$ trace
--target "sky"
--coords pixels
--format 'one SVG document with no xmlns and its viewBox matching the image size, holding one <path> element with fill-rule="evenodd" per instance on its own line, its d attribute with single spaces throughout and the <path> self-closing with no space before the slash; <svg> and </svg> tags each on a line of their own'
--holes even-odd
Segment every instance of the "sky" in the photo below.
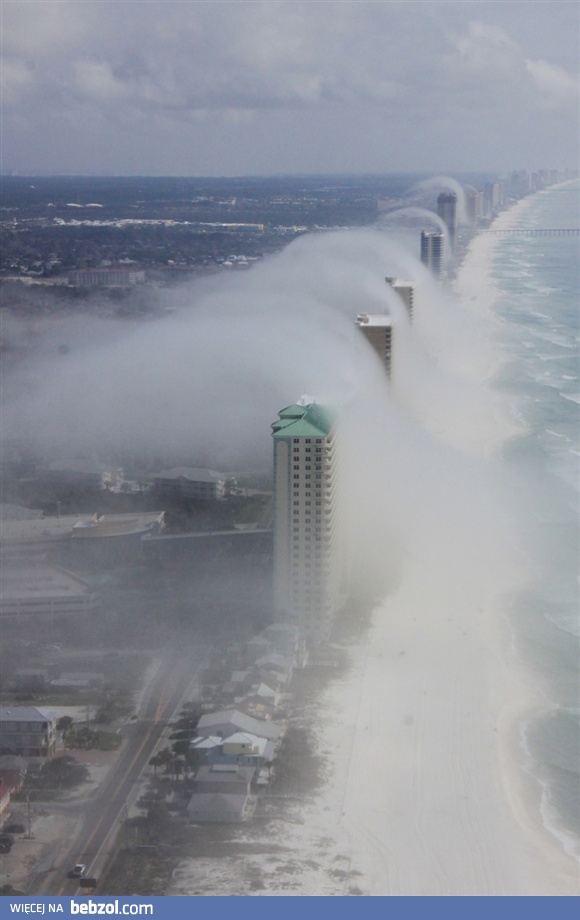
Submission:
<svg viewBox="0 0 580 920">
<path fill-rule="evenodd" d="M 507 171 L 516 168 L 574 168 L 578 167 L 579 27 L 580 5 L 576 0 L 454 0 L 343 0 L 201 0 L 3 0 L 1 7 L 2 95 L 2 173 L 226 176 L 278 174 Z"/>
</svg>

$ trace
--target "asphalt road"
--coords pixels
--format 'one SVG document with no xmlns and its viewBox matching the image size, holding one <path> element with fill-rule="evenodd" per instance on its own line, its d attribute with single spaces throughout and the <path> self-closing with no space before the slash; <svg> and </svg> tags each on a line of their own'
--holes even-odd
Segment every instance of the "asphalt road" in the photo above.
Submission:
<svg viewBox="0 0 580 920">
<path fill-rule="evenodd" d="M 125 806 L 129 798 L 154 752 L 164 730 L 182 701 L 188 689 L 195 679 L 201 664 L 201 648 L 197 648 L 189 654 L 184 654 L 183 650 L 169 649 L 164 652 L 160 667 L 147 688 L 138 719 L 127 728 L 123 750 L 94 799 L 87 806 L 81 829 L 71 846 L 58 855 L 47 873 L 31 877 L 27 893 L 31 895 L 52 896 L 73 896 L 79 891 L 78 879 L 68 879 L 67 874 L 75 863 L 84 863 L 87 867 L 85 877 L 100 877 L 115 837 L 114 832 L 120 825 L 125 815 Z"/>
</svg>

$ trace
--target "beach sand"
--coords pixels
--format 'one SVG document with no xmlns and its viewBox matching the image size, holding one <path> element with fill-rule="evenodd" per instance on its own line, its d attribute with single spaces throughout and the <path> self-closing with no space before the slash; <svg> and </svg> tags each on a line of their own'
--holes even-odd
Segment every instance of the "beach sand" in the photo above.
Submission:
<svg viewBox="0 0 580 920">
<path fill-rule="evenodd" d="M 287 820 L 243 832 L 240 837 L 278 845 L 269 855 L 249 855 L 240 859 L 186 861 L 177 868 L 169 894 L 437 896 L 567 896 L 580 894 L 579 865 L 541 824 L 539 787 L 521 768 L 518 728 L 524 716 L 550 708 L 514 654 L 506 613 L 510 597 L 521 587 L 525 574 L 498 541 L 497 547 L 480 543 L 474 533 L 451 530 L 443 534 L 444 547 L 433 534 L 406 557 L 397 589 L 373 611 L 370 627 L 358 646 L 348 648 L 351 666 L 346 676 L 332 681 L 321 699 L 316 718 L 315 748 L 324 757 L 328 776 L 311 803 L 301 802 L 290 809 Z M 454 287 L 473 310 L 488 309 L 493 299 L 488 268 L 496 238 L 490 234 L 475 238 Z M 493 228 L 505 230 L 526 206 L 525 200 L 500 216 Z M 487 444 L 491 455 L 506 434 L 500 424 L 496 443 Z"/>
</svg>

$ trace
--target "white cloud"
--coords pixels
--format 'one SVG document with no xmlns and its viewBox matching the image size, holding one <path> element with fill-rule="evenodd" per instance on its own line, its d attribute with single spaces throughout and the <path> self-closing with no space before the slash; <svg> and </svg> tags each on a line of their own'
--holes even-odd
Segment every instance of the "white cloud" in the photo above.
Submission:
<svg viewBox="0 0 580 920">
<path fill-rule="evenodd" d="M 527 70 L 539 90 L 549 102 L 553 104 L 566 103 L 571 100 L 577 100 L 580 88 L 578 79 L 571 76 L 562 68 L 542 60 L 533 61 L 527 59 L 526 64 Z"/>
</svg>

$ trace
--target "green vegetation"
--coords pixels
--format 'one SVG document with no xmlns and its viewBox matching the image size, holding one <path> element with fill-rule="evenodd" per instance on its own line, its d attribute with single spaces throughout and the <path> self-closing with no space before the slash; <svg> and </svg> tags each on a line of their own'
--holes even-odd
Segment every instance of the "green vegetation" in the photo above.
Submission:
<svg viewBox="0 0 580 920">
<path fill-rule="evenodd" d="M 67 748 L 71 749 L 94 750 L 108 751 L 118 749 L 122 743 L 122 739 L 121 735 L 116 733 L 102 730 L 94 730 L 86 727 L 75 731 L 69 731 L 66 738 Z"/>
</svg>

